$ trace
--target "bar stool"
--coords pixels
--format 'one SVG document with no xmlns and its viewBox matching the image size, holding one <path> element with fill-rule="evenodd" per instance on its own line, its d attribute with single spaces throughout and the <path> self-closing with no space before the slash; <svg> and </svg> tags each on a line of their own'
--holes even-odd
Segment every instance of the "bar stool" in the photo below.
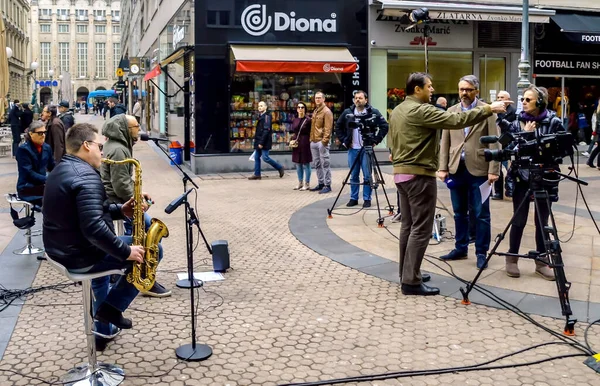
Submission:
<svg viewBox="0 0 600 386">
<path fill-rule="evenodd" d="M 11 206 L 11 210 L 15 213 L 11 213 L 14 221 L 21 221 L 20 225 L 14 224 L 20 229 L 25 229 L 26 246 L 13 251 L 14 254 L 21 255 L 32 255 L 41 254 L 45 251 L 43 248 L 37 247 L 32 244 L 32 236 L 36 236 L 41 234 L 41 230 L 36 232 L 36 234 L 32 234 L 31 228 L 35 224 L 34 211 L 40 211 L 40 209 L 29 202 L 21 199 L 15 194 L 5 194 L 5 198 Z M 18 214 L 12 207 L 12 205 L 21 205 L 25 210 L 25 216 L 22 220 L 18 218 Z"/>
<path fill-rule="evenodd" d="M 66 384 L 72 386 L 116 386 L 123 382 L 125 375 L 124 370 L 115 365 L 98 362 L 96 356 L 95 332 L 93 330 L 94 323 L 93 318 L 93 309 L 92 300 L 93 294 L 91 284 L 91 280 L 97 278 L 115 274 L 120 275 L 124 275 L 124 270 L 112 270 L 93 273 L 74 273 L 67 270 L 64 266 L 53 260 L 48 256 L 47 261 L 57 270 L 63 275 L 75 282 L 82 281 L 82 288 L 84 323 L 84 327 L 87 340 L 87 350 L 88 362 L 78 366 L 70 370 L 63 376 L 62 381 Z"/>
</svg>

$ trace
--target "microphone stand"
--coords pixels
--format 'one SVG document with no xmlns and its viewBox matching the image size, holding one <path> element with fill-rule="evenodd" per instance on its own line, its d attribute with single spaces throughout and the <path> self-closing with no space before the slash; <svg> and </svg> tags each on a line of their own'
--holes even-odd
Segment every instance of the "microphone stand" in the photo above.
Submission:
<svg viewBox="0 0 600 386">
<path fill-rule="evenodd" d="M 193 251 L 194 247 L 193 240 L 193 226 L 196 225 L 205 242 L 209 252 L 212 254 L 212 250 L 209 245 L 200 227 L 198 219 L 195 214 L 194 209 L 190 204 L 188 198 L 189 195 L 185 194 L 183 203 L 185 207 L 186 234 L 188 278 L 176 282 L 177 287 L 190 289 L 191 329 L 191 333 L 192 343 L 183 345 L 179 347 L 175 350 L 178 358 L 185 361 L 200 361 L 208 358 L 212 355 L 212 351 L 211 347 L 205 344 L 196 344 L 196 327 L 195 302 L 194 289 L 203 286 L 203 282 L 194 279 L 193 272 L 194 267 L 193 260 Z M 184 192 L 187 192 L 187 181 L 191 182 L 196 189 L 200 188 L 178 164 L 174 163 L 183 175 L 182 179 L 184 188 Z M 158 144 L 158 139 L 154 139 L 155 144 L 170 158 L 169 154 Z"/>
</svg>

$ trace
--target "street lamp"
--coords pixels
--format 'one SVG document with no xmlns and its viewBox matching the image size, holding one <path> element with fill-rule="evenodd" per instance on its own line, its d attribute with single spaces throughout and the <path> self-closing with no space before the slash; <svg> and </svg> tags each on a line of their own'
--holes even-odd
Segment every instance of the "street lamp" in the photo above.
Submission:
<svg viewBox="0 0 600 386">
<path fill-rule="evenodd" d="M 11 48 L 10 47 L 6 47 L 6 51 L 7 59 L 8 59 L 12 58 L 13 54 L 13 52 Z"/>
<path fill-rule="evenodd" d="M 522 104 L 521 99 L 523 96 L 525 90 L 530 84 L 529 76 L 531 67 L 529 61 L 529 0 L 523 0 L 522 34 L 521 39 L 521 55 L 518 66 L 519 74 L 520 79 L 517 84 L 518 90 L 518 113 L 522 108 Z"/>
<path fill-rule="evenodd" d="M 39 67 L 39 63 L 36 61 L 34 61 L 30 64 L 31 72 L 34 82 L 34 89 L 32 97 L 33 112 L 36 114 L 38 113 L 37 94 L 37 87 L 38 83 L 36 77 L 36 71 Z"/>
<path fill-rule="evenodd" d="M 59 76 L 59 81 L 58 98 L 58 103 L 62 102 L 62 84 L 63 76 L 62 72 Z"/>
</svg>

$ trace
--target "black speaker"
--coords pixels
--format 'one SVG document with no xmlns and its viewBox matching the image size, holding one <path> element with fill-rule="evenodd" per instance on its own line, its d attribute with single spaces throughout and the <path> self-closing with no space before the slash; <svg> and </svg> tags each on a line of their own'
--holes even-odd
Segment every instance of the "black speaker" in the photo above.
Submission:
<svg viewBox="0 0 600 386">
<path fill-rule="evenodd" d="M 212 252 L 213 268 L 215 272 L 226 272 L 226 270 L 230 268 L 230 259 L 227 240 L 216 240 L 211 244 L 212 248 Z"/>
</svg>

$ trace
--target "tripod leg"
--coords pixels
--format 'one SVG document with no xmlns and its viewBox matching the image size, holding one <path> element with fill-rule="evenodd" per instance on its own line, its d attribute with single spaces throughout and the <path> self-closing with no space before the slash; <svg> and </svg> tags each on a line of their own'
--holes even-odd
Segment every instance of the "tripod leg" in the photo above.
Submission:
<svg viewBox="0 0 600 386">
<path fill-rule="evenodd" d="M 332 213 L 340 197 L 345 186 L 347 185 L 353 171 L 359 164 L 358 160 L 359 161 L 364 150 L 364 148 L 361 148 L 356 158 L 352 164 L 350 170 L 346 176 L 343 182 L 342 187 L 338 193 L 335 200 L 330 209 L 327 209 L 328 214 L 328 218 L 332 218 Z"/>
<path fill-rule="evenodd" d="M 373 174 L 377 176 L 378 181 L 381 185 L 387 204 L 388 212 L 389 216 L 394 214 L 394 207 L 391 203 L 387 194 L 385 187 L 385 181 L 382 174 L 380 166 L 376 157 L 374 153 L 373 154 L 373 161 L 374 159 L 373 166 L 374 164 L 373 170 Z"/>
<path fill-rule="evenodd" d="M 534 197 L 535 213 L 538 220 L 538 224 L 543 227 L 540 231 L 542 235 L 545 249 L 541 256 L 547 256 L 549 265 L 554 271 L 558 295 L 562 313 L 566 320 L 564 334 L 568 336 L 575 336 L 574 328 L 577 319 L 571 319 L 572 311 L 569 299 L 569 292 L 571 284 L 567 279 L 564 270 L 564 263 L 562 257 L 562 250 L 553 213 L 551 209 L 551 204 L 548 191 L 534 192 Z M 544 226 L 544 221 L 539 204 L 543 202 L 546 206 L 551 224 L 548 226 Z"/>
<path fill-rule="evenodd" d="M 530 195 L 529 190 L 521 202 L 503 231 L 503 232 L 497 235 L 495 243 L 490 251 L 489 251 L 485 262 L 479 270 L 473 280 L 468 284 L 465 289 L 461 287 L 460 291 L 463 296 L 462 304 L 466 305 L 470 304 L 470 300 L 468 298 L 469 293 L 470 293 L 476 284 L 483 271 L 488 264 L 494 254 L 496 254 L 496 251 L 500 244 L 504 239 L 510 228 L 514 222 L 516 217 L 516 213 L 518 213 L 523 205 L 525 205 Z"/>
<path fill-rule="evenodd" d="M 370 175 L 369 179 L 367 182 L 371 189 L 371 194 L 375 196 L 376 205 L 377 205 L 378 217 L 377 224 L 381 229 L 384 225 L 384 220 L 381 214 L 380 204 L 378 198 L 377 189 L 379 185 L 378 175 L 376 175 L 374 168 L 374 161 L 376 161 L 372 147 L 366 148 L 366 170 L 368 170 Z M 366 183 L 363 189 L 368 185 Z M 364 175 L 364 169 L 363 172 Z"/>
</svg>

